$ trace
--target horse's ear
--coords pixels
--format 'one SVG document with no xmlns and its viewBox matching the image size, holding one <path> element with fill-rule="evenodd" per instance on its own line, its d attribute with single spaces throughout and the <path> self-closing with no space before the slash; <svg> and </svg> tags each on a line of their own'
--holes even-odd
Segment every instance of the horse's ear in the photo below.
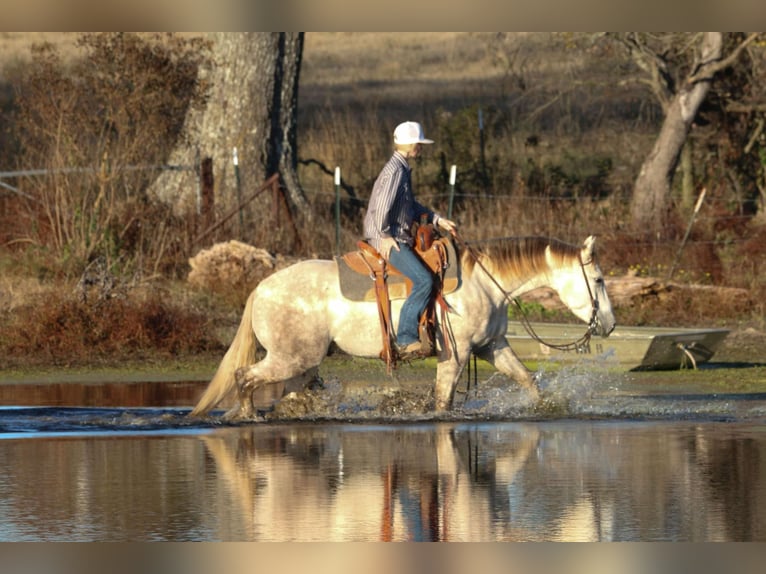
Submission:
<svg viewBox="0 0 766 574">
<path fill-rule="evenodd" d="M 544 250 L 546 263 L 549 267 L 554 267 L 554 262 L 552 256 L 550 243 L 545 248 L 545 252 Z"/>
<path fill-rule="evenodd" d="M 595 241 L 596 240 L 595 236 L 591 235 L 585 239 L 581 253 L 582 259 L 585 261 L 589 261 L 593 257 Z"/>
</svg>

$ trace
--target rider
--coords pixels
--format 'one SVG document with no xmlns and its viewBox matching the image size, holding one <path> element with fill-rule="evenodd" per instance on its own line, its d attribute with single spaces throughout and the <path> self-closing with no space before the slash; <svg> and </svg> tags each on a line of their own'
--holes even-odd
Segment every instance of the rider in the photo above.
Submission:
<svg viewBox="0 0 766 574">
<path fill-rule="evenodd" d="M 414 241 L 412 230 L 413 224 L 421 220 L 421 216 L 425 214 L 430 222 L 448 232 L 453 233 L 456 229 L 456 224 L 418 203 L 414 198 L 409 161 L 418 157 L 422 144 L 430 144 L 434 141 L 425 138 L 422 126 L 416 122 L 408 121 L 398 125 L 394 132 L 394 152 L 379 174 L 374 184 L 364 222 L 364 237 L 389 262 L 412 282 L 412 290 L 402 307 L 396 337 L 396 349 L 401 358 L 413 358 L 424 354 L 418 334 L 419 320 L 428 303 L 433 286 L 434 277 L 415 254 L 412 248 Z"/>
</svg>

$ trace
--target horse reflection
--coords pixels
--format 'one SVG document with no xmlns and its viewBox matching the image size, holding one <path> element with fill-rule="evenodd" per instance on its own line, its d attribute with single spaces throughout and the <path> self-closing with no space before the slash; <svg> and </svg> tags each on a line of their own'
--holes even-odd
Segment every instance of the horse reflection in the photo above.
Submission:
<svg viewBox="0 0 766 574">
<path fill-rule="evenodd" d="M 702 425 L 687 436 L 653 425 L 647 426 L 576 423 L 566 424 L 524 423 L 424 424 L 374 427 L 355 425 L 274 425 L 229 429 L 202 437 L 216 477 L 213 496 L 218 497 L 222 540 L 295 541 L 581 541 L 657 539 L 674 540 L 758 540 L 766 529 L 764 504 L 758 494 L 763 474 L 759 461 L 763 445 L 747 438 L 718 437 L 715 428 Z"/>
<path fill-rule="evenodd" d="M 302 427 L 292 436 L 252 428 L 202 437 L 218 475 L 227 486 L 225 496 L 232 497 L 238 515 L 226 517 L 231 529 L 223 539 L 241 538 L 252 540 L 320 540 L 441 541 L 467 539 L 478 534 L 480 539 L 487 536 L 480 530 L 490 524 L 491 502 L 472 482 L 492 471 L 499 480 L 512 482 L 536 446 L 537 432 L 534 426 L 519 425 L 511 438 L 514 446 L 493 462 L 492 469 L 485 468 L 477 457 L 478 441 L 466 434 L 456 435 L 453 426 L 443 426 L 355 432 L 335 427 Z"/>
</svg>

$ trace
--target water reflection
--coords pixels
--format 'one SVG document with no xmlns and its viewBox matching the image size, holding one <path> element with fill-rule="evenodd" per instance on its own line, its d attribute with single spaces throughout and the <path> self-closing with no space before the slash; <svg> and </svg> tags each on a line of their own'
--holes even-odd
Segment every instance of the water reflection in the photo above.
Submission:
<svg viewBox="0 0 766 574">
<path fill-rule="evenodd" d="M 256 425 L 195 431 L 192 435 L 168 428 L 167 434 L 112 434 L 0 440 L 0 540 L 76 540 L 437 541 L 636 540 L 701 541 L 766 541 L 766 427 L 756 424 L 558 421 L 554 422 L 370 425 Z"/>
<path fill-rule="evenodd" d="M 202 439 L 226 488 L 218 494 L 236 500 L 242 532 L 248 539 L 291 540 L 628 540 L 763 540 L 765 527 L 763 470 L 764 429 L 735 432 L 732 426 L 709 424 L 686 426 L 655 424 L 527 424 L 448 425 L 371 429 L 315 427 L 289 433 L 260 428 L 211 435 Z M 233 530 L 224 536 L 239 537 Z"/>
<path fill-rule="evenodd" d="M 4 462 L 0 478 L 0 541 L 47 540 L 86 541 L 97 540 L 177 540 L 194 539 L 201 514 L 193 492 L 203 492 L 204 472 L 201 459 L 193 454 L 199 452 L 199 436 L 103 436 L 97 437 L 70 437 L 0 441 L 0 456 Z"/>
<path fill-rule="evenodd" d="M 144 381 L 100 382 L 92 383 L 74 382 L 8 383 L 0 384 L 0 405 L 18 406 L 97 407 L 140 407 L 155 406 L 159 407 L 186 406 L 195 403 L 210 381 Z"/>
<path fill-rule="evenodd" d="M 39 439 L 9 439 L 0 441 L 4 469 L 0 475 L 0 540 L 65 540 L 472 541 L 583 540 L 766 541 L 766 427 L 731 423 L 577 422 L 379 425 L 260 425 L 173 434 L 79 436 Z"/>
</svg>

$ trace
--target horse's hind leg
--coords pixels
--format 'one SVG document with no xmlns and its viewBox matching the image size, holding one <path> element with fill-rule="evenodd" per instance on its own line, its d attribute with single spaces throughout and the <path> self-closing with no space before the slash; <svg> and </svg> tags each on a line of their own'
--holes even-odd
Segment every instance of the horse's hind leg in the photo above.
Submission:
<svg viewBox="0 0 766 574">
<path fill-rule="evenodd" d="M 265 386 L 281 384 L 288 390 L 294 390 L 300 385 L 304 385 L 312 380 L 316 376 L 317 370 L 316 366 L 307 369 L 303 364 L 296 362 L 293 358 L 267 353 L 266 357 L 256 364 L 238 369 L 236 376 L 239 404 L 227 413 L 227 418 L 254 418 L 255 413 L 254 394 Z M 274 402 L 280 398 L 274 396 Z"/>
</svg>

